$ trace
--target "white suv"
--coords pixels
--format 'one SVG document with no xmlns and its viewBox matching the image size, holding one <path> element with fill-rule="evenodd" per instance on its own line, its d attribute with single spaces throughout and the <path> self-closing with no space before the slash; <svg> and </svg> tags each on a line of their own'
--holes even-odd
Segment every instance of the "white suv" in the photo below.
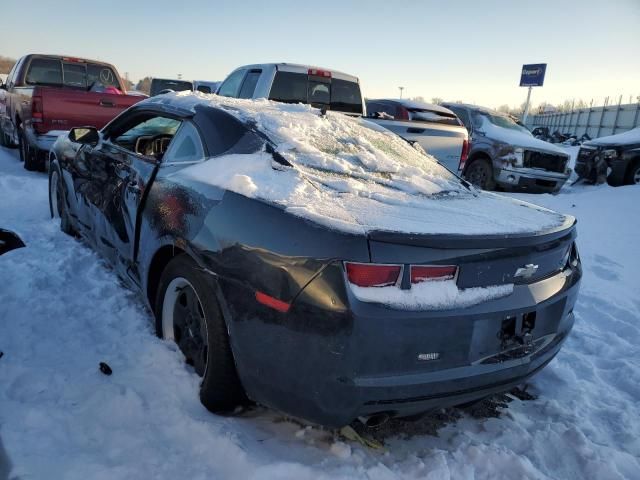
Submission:
<svg viewBox="0 0 640 480">
<path fill-rule="evenodd" d="M 217 91 L 217 95 L 239 98 L 265 98 L 279 102 L 311 104 L 316 107 L 360 116 L 364 114 L 365 109 L 358 78 L 338 71 L 303 65 L 284 63 L 270 63 L 243 66 L 236 69 L 223 81 Z"/>
</svg>

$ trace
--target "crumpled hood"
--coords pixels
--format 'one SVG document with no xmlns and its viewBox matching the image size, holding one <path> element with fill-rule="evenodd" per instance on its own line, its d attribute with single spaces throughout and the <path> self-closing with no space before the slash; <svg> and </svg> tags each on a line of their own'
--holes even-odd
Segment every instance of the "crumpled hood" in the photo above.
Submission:
<svg viewBox="0 0 640 480">
<path fill-rule="evenodd" d="M 623 133 L 604 137 L 601 137 L 584 143 L 584 145 L 591 146 L 605 146 L 628 145 L 640 144 L 640 127 L 639 127 Z"/>
<path fill-rule="evenodd" d="M 515 147 L 521 147 L 526 149 L 530 149 L 568 156 L 567 151 L 558 146 L 536 138 L 529 134 L 506 128 L 499 127 L 484 119 L 482 127 L 487 137 L 512 145 Z"/>
</svg>

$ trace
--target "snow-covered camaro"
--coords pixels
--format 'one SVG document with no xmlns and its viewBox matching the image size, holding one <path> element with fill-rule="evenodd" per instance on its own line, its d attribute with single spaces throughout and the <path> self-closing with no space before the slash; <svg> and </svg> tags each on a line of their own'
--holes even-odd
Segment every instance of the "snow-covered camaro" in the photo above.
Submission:
<svg viewBox="0 0 640 480">
<path fill-rule="evenodd" d="M 443 168 L 437 161 L 391 133 L 365 121 L 304 106 L 225 98 L 182 92 L 146 99 L 120 115 L 103 129 L 77 128 L 57 140 L 50 157 L 50 202 L 53 215 L 59 217 L 62 231 L 78 235 L 104 256 L 130 287 L 141 292 L 156 318 L 157 334 L 175 342 L 201 379 L 200 399 L 212 411 L 230 411 L 247 397 L 262 404 L 328 426 L 342 426 L 356 418 L 377 415 L 410 416 L 441 406 L 466 403 L 513 387 L 543 368 L 557 353 L 573 326 L 573 310 L 581 275 L 574 218 L 494 194 L 478 191 Z"/>
</svg>

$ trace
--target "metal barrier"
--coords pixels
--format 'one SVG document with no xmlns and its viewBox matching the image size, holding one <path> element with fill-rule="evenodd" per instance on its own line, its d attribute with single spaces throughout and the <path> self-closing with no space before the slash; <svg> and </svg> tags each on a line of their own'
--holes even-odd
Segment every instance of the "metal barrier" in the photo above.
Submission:
<svg viewBox="0 0 640 480">
<path fill-rule="evenodd" d="M 586 133 L 592 138 L 594 138 L 621 133 L 640 126 L 640 103 L 622 104 L 620 102 L 616 105 L 607 105 L 596 107 L 590 107 L 577 109 L 566 112 L 549 113 L 530 115 L 527 120 L 527 126 L 531 129 L 538 127 L 548 127 L 550 134 L 557 130 L 563 133 L 572 133 L 579 137 Z"/>
</svg>

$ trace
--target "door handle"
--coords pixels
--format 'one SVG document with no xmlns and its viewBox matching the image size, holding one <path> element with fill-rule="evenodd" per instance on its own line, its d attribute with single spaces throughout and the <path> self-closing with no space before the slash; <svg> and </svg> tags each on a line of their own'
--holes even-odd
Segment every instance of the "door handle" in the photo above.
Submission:
<svg viewBox="0 0 640 480">
<path fill-rule="evenodd" d="M 114 107 L 115 105 L 115 103 L 111 101 L 102 99 L 99 102 L 100 106 L 107 107 Z"/>
</svg>

